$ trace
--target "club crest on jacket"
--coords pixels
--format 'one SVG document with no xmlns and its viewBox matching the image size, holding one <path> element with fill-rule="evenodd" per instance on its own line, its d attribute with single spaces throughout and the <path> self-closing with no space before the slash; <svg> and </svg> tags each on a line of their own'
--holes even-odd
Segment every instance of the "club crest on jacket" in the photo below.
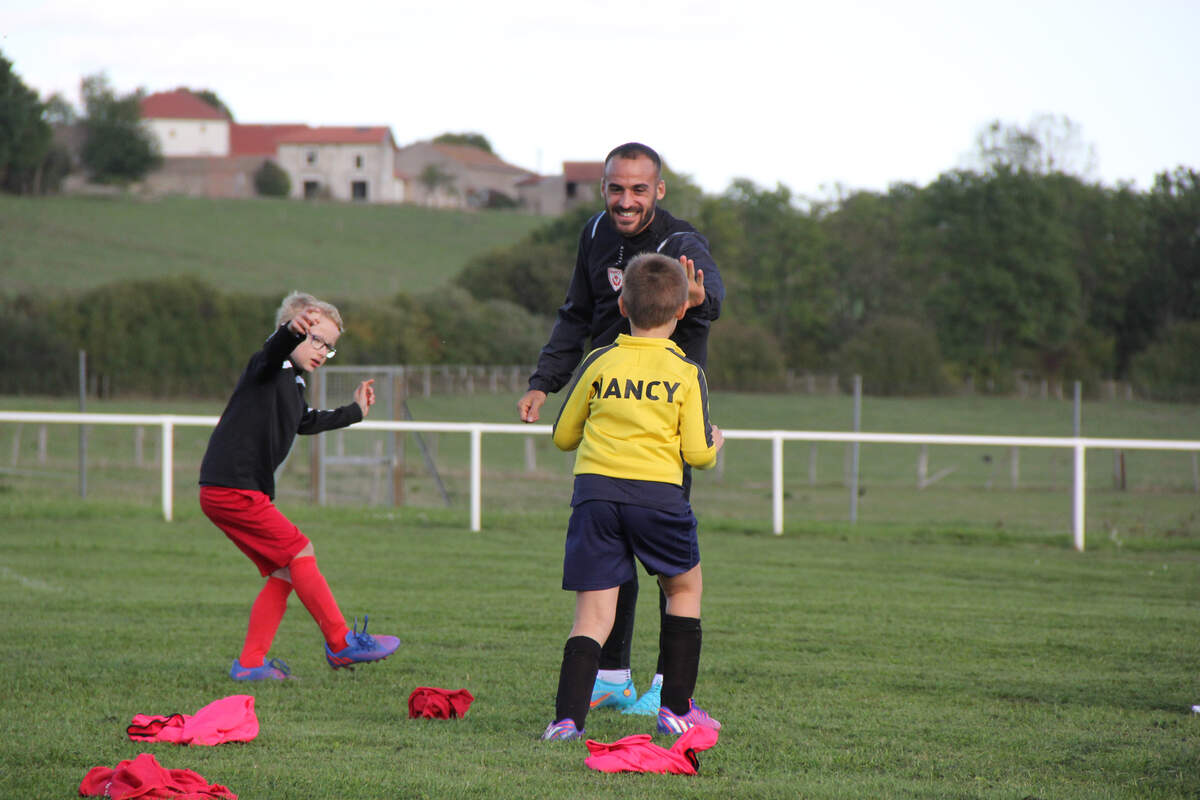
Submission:
<svg viewBox="0 0 1200 800">
<path fill-rule="evenodd" d="M 608 280 L 614 292 L 620 292 L 623 284 L 623 270 L 618 267 L 607 267 L 607 274 Z"/>
</svg>

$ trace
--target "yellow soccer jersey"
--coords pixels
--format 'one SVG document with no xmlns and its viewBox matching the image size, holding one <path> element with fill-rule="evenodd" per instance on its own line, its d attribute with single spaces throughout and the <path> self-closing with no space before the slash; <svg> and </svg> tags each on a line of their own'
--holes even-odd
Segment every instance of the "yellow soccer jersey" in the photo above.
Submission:
<svg viewBox="0 0 1200 800">
<path fill-rule="evenodd" d="M 670 339 L 637 337 L 620 334 L 614 344 L 594 350 L 583 361 L 555 423 L 553 437 L 555 445 L 566 452 L 578 448 L 574 474 L 596 474 L 619 478 L 682 484 L 683 463 L 702 469 L 714 466 L 716 455 L 708 415 L 708 392 L 703 370 L 684 356 Z"/>
</svg>

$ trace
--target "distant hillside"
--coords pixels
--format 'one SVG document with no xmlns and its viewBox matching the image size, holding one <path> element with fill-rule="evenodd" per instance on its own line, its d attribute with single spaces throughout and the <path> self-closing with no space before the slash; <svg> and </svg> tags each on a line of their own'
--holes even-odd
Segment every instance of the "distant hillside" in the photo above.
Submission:
<svg viewBox="0 0 1200 800">
<path fill-rule="evenodd" d="M 356 205 L 259 199 L 251 200 L 93 198 L 81 197 L 17 197 L 0 194 L 0 292 L 8 294 L 29 290 L 74 290 L 90 288 L 118 280 L 178 275 L 195 275 L 224 291 L 278 295 L 295 287 L 337 299 L 386 299 L 398 292 L 417 292 L 446 284 L 477 253 L 514 243 L 547 219 L 515 213 L 442 211 L 410 206 Z"/>
</svg>

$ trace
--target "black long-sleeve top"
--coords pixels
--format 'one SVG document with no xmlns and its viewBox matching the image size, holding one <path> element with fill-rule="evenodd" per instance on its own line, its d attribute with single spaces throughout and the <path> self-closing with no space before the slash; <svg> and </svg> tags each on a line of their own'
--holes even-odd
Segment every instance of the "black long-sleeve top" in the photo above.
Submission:
<svg viewBox="0 0 1200 800">
<path fill-rule="evenodd" d="M 592 349 L 613 343 L 619 333 L 630 333 L 629 321 L 620 315 L 618 301 L 624 268 L 633 257 L 644 252 L 659 252 L 675 259 L 686 254 L 703 273 L 706 297 L 702 304 L 689 309 L 671 336 L 688 358 L 702 367 L 706 365 L 709 324 L 718 318 L 725 291 L 706 239 L 687 222 L 676 218 L 659 206 L 650 225 L 636 236 L 626 238 L 613 226 L 607 210 L 591 218 L 581 231 L 575 268 L 565 302 L 559 309 L 549 340 L 540 353 L 535 371 L 529 380 L 529 388 L 552 393 L 566 385 L 583 355 L 586 341 Z"/>
<path fill-rule="evenodd" d="M 363 419 L 361 408 L 354 402 L 333 410 L 315 410 L 309 407 L 304 396 L 305 381 L 289 357 L 294 348 L 304 340 L 304 334 L 293 334 L 285 324 L 275 331 L 260 350 L 252 355 L 209 441 L 200 469 L 200 485 L 261 491 L 273 500 L 275 493 L 274 473 L 287 455 L 297 434 L 314 434 L 355 424 Z"/>
</svg>

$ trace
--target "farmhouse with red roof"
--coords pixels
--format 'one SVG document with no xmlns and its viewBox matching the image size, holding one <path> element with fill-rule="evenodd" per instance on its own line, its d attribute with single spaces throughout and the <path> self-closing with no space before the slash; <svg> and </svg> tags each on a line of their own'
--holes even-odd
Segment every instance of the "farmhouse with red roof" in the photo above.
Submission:
<svg viewBox="0 0 1200 800">
<path fill-rule="evenodd" d="M 141 102 L 143 123 L 159 142 L 165 165 L 146 179 L 146 187 L 153 192 L 228 197 L 248 197 L 254 195 L 254 175 L 269 159 L 285 170 L 291 181 L 291 197 L 380 203 L 411 202 L 440 207 L 473 208 L 524 205 L 537 213 L 557 213 L 574 202 L 593 202 L 602 166 L 591 162 L 565 162 L 563 176 L 543 178 L 480 148 L 422 141 L 398 149 L 388 126 L 309 126 L 301 123 L 241 124 L 185 88 L 148 95 Z"/>
<path fill-rule="evenodd" d="M 182 88 L 173 91 L 151 94 L 140 101 L 143 123 L 157 139 L 163 157 L 225 157 L 230 155 L 230 120 L 226 115 L 186 89 Z"/>
</svg>

